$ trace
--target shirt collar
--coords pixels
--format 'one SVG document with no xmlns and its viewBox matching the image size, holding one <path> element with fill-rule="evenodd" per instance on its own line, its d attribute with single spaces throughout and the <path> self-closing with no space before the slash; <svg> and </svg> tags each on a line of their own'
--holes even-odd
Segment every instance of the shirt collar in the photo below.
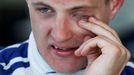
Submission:
<svg viewBox="0 0 134 75">
<path fill-rule="evenodd" d="M 45 74 L 51 75 L 52 72 L 52 74 L 55 73 L 54 75 L 82 75 L 84 71 L 85 70 L 82 70 L 72 74 L 68 74 L 56 73 L 55 72 L 46 62 L 42 57 L 39 52 L 37 48 L 37 46 L 35 42 L 35 40 L 33 34 L 32 32 L 30 35 L 29 41 L 28 52 L 28 58 L 30 62 L 30 68 L 32 69 L 33 73 L 33 75 L 47 75 Z"/>
<path fill-rule="evenodd" d="M 50 72 L 52 72 L 53 71 L 46 62 L 41 56 L 39 52 L 38 51 L 35 41 L 33 34 L 32 32 L 30 35 L 29 43 L 28 52 L 28 57 L 30 61 L 30 65 L 33 71 L 34 72 L 38 72 L 36 73 L 40 74 L 38 73 L 43 74 Z"/>
</svg>

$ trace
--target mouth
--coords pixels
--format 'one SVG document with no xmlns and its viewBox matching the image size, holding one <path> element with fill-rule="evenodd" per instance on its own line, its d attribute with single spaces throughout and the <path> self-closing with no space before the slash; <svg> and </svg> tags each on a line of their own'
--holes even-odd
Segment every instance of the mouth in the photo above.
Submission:
<svg viewBox="0 0 134 75">
<path fill-rule="evenodd" d="M 64 57 L 74 56 L 74 52 L 80 47 L 60 47 L 55 45 L 51 45 L 51 48 L 56 55 Z"/>
</svg>

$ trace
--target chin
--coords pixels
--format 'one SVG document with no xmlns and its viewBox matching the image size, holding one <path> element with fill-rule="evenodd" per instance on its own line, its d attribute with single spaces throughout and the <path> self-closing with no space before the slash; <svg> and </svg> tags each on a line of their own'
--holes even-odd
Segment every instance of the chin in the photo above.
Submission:
<svg viewBox="0 0 134 75">
<path fill-rule="evenodd" d="M 51 66 L 56 72 L 63 73 L 73 73 L 77 72 L 86 66 L 87 63 L 85 62 L 64 62 L 60 63 L 56 63 L 59 65 L 51 65 Z"/>
<path fill-rule="evenodd" d="M 63 69 L 56 69 L 55 68 L 56 72 L 63 73 L 74 73 L 79 71 L 80 70 L 82 69 L 80 68 L 67 68 Z"/>
<path fill-rule="evenodd" d="M 49 55 L 45 56 L 45 59 L 50 67 L 57 72 L 62 73 L 74 73 L 80 70 L 86 66 L 87 64 L 87 57 L 83 57 L 83 56 L 78 57 L 74 55 L 66 56 L 61 56 L 55 53 L 54 50 L 50 52 Z"/>
</svg>

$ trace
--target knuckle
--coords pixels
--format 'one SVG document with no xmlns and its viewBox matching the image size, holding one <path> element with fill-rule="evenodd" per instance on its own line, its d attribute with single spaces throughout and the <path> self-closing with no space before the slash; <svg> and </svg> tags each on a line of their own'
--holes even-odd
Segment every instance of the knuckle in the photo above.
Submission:
<svg viewBox="0 0 134 75">
<path fill-rule="evenodd" d="M 107 33 L 110 35 L 113 35 L 113 32 L 111 31 Z"/>
<path fill-rule="evenodd" d="M 108 31 L 108 35 L 112 35 L 116 37 L 120 36 L 119 35 L 116 31 L 112 29 L 109 33 Z"/>
<path fill-rule="evenodd" d="M 99 35 L 95 37 L 100 40 L 101 39 L 106 37 L 103 35 Z"/>
<path fill-rule="evenodd" d="M 98 35 L 97 37 L 96 35 L 96 39 L 100 42 L 103 42 L 104 44 L 105 40 L 103 39 L 107 38 L 103 35 Z"/>
<path fill-rule="evenodd" d="M 122 53 L 120 47 L 117 45 L 115 45 L 111 47 L 113 51 L 113 54 L 118 55 L 118 57 L 122 55 Z"/>
<path fill-rule="evenodd" d="M 98 40 L 101 40 L 102 38 L 102 36 L 101 35 L 94 37 Z"/>
<path fill-rule="evenodd" d="M 115 35 L 118 35 L 117 31 L 113 29 L 111 29 L 111 33 Z"/>
<path fill-rule="evenodd" d="M 125 47 L 121 47 L 120 45 L 120 49 L 123 51 L 121 51 L 122 53 L 122 57 L 123 57 L 128 61 L 130 59 L 131 55 L 130 51 L 126 48 Z"/>
<path fill-rule="evenodd" d="M 130 51 L 127 50 L 127 59 L 130 59 L 131 58 L 131 54 Z"/>
<path fill-rule="evenodd" d="M 118 35 L 118 33 L 114 30 L 112 30 L 112 33 L 116 35 Z"/>
<path fill-rule="evenodd" d="M 127 48 L 123 47 L 122 46 L 122 51 L 123 49 L 122 54 L 125 58 L 126 56 L 127 61 L 128 60 L 131 58 L 131 54 L 129 50 Z"/>
</svg>

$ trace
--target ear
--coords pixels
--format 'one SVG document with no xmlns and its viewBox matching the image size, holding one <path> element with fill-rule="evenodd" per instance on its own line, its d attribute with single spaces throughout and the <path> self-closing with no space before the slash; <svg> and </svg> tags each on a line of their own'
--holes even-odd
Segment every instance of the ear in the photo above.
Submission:
<svg viewBox="0 0 134 75">
<path fill-rule="evenodd" d="M 123 4 L 124 2 L 124 0 L 110 0 L 110 4 L 111 14 L 110 19 L 112 19 L 116 14 L 119 10 Z"/>
<path fill-rule="evenodd" d="M 24 0 L 26 1 L 27 4 L 28 2 L 28 0 Z"/>
<path fill-rule="evenodd" d="M 31 0 L 25 0 L 27 4 L 28 8 L 29 6 L 29 1 Z"/>
</svg>

